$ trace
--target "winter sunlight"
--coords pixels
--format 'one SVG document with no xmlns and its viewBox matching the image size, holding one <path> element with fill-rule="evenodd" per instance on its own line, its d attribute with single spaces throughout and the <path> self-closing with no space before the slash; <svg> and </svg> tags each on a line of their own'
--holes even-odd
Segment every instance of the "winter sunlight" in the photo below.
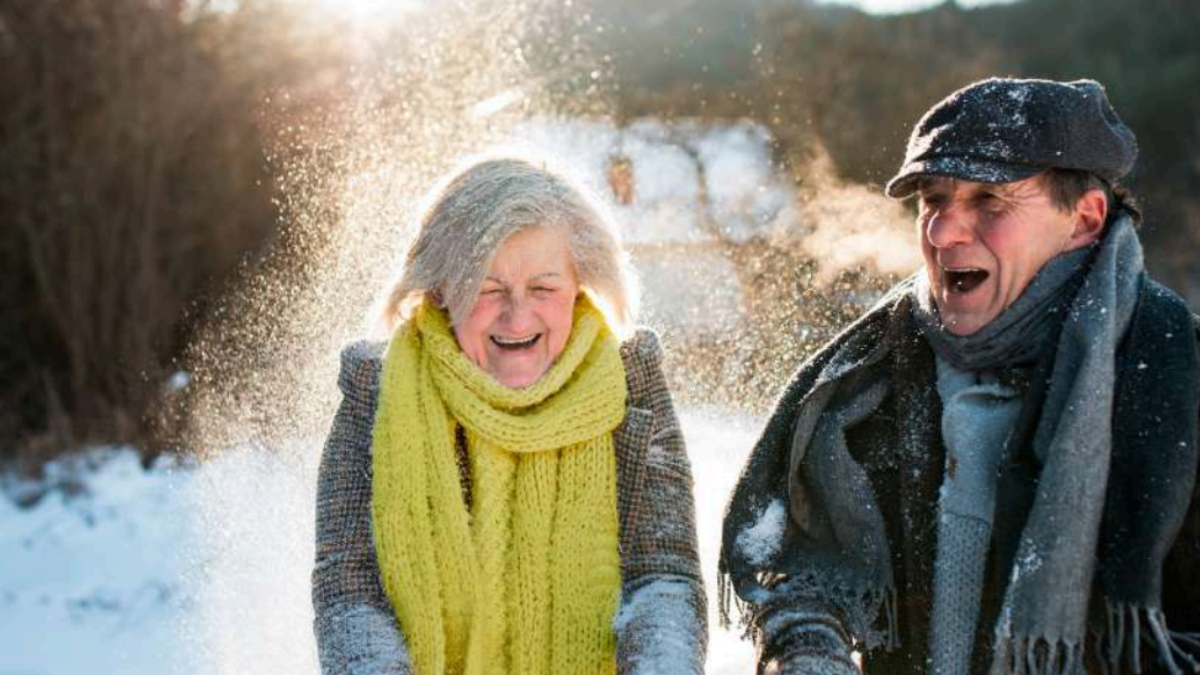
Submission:
<svg viewBox="0 0 1200 675">
<path fill-rule="evenodd" d="M 910 203 L 886 198 L 881 187 L 903 154 L 910 125 L 937 96 L 1000 71 L 1087 77 L 1102 63 L 1114 100 L 1139 126 L 1148 205 L 1192 230 L 1143 229 L 1147 265 L 1196 305 L 1200 201 L 1200 173 L 1195 171 L 1195 121 L 1196 40 L 1178 35 L 1182 2 L 1128 19 L 1116 0 L 1098 0 L 1087 24 L 1061 32 L 1058 0 L 932 2 L 745 0 L 102 0 L 0 1 L 0 279 L 0 675 L 320 675 L 312 593 L 316 538 L 318 470 L 341 396 L 338 380 L 342 349 L 357 340 L 390 338 L 380 319 L 388 291 L 402 273 L 435 180 L 480 157 L 518 156 L 540 171 L 570 176 L 612 222 L 636 280 L 637 324 L 655 329 L 693 474 L 699 552 L 708 604 L 707 674 L 754 673 L 756 655 L 735 616 L 727 629 L 718 622 L 717 564 L 726 502 L 778 396 L 800 364 L 922 264 Z M 740 545 L 753 558 L 771 557 L 789 513 L 781 497 L 754 505 Z M 699 623 L 690 529 L 687 533 L 686 572 L 652 570 L 630 578 L 666 577 L 690 616 L 671 627 Z M 598 544 L 555 569 L 614 571 L 615 522 L 597 518 Z M 477 340 L 496 353 L 528 355 L 544 334 L 516 332 Z M 680 486 L 687 481 L 669 432 L 644 444 Z M 604 401 L 634 407 L 616 380 L 616 342 L 596 340 L 609 358 Z M 613 486 L 606 464 L 573 484 L 590 498 Z M 671 530 L 660 517 L 651 549 L 660 559 Z M 599 317 L 572 293 L 563 316 Z M 1140 30 L 1119 46 L 1075 43 Z M 616 436 L 604 430 L 586 438 L 593 452 Z M 492 258 L 460 255 L 440 269 Z M 590 390 L 576 409 L 601 410 Z M 427 299 L 442 304 L 441 285 L 429 283 Z M 461 224 L 501 210 L 477 208 Z M 677 515 L 661 495 L 644 498 Z M 987 276 L 973 267 L 944 274 Z M 459 496 L 453 479 L 438 494 Z M 582 556 L 599 550 L 608 566 Z"/>
</svg>

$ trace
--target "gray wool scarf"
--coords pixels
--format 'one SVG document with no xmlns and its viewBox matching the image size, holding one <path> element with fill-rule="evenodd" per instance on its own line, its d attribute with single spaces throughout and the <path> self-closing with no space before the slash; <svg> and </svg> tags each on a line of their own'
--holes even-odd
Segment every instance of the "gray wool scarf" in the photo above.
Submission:
<svg viewBox="0 0 1200 675">
<path fill-rule="evenodd" d="M 1004 464 L 1012 461 L 1010 439 L 1020 413 L 1020 391 L 999 381 L 994 372 L 960 370 L 939 357 L 936 361 L 937 391 L 942 403 L 941 435 L 945 446 L 945 469 L 939 491 L 936 550 L 933 572 L 933 598 L 930 617 L 928 671 L 932 675 L 960 675 L 969 672 L 982 603 L 986 565 L 995 521 L 999 472 Z"/>
<path fill-rule="evenodd" d="M 1094 252 L 1089 246 L 1059 255 L 1046 263 L 1030 282 L 1017 300 L 992 321 L 975 333 L 967 336 L 954 335 L 944 328 L 929 289 L 928 275 L 920 274 L 916 277 L 914 317 L 918 320 L 924 336 L 936 353 L 958 369 L 970 371 L 1001 369 L 1034 364 L 1051 346 L 1068 305 L 1076 293 L 1083 278 L 1079 273 Z"/>
<path fill-rule="evenodd" d="M 999 383 L 971 384 L 981 376 L 1031 366 L 1052 351 L 1066 312 L 1085 277 L 1083 270 L 1095 251 L 1088 246 L 1056 256 L 1042 267 L 1011 306 L 973 335 L 959 336 L 946 331 L 934 302 L 926 274 L 919 275 L 915 288 L 914 316 L 927 342 L 938 356 L 938 390 L 943 403 L 942 434 L 947 453 L 947 470 L 941 490 L 930 636 L 930 674 L 951 675 L 968 672 L 980 606 L 984 570 L 992 536 L 997 472 L 1021 405 L 1016 392 Z"/>
<path fill-rule="evenodd" d="M 1089 604 L 1111 458 L 1117 345 L 1127 329 L 1137 301 L 1140 278 L 1143 271 L 1142 251 L 1130 216 L 1121 216 L 1112 223 L 1060 327 L 1048 389 L 1032 447 L 1042 465 L 1035 498 L 1021 535 L 996 628 L 992 674 L 1018 673 L 1030 664 L 1034 673 L 1082 673 Z"/>
<path fill-rule="evenodd" d="M 964 339 L 955 359 L 969 364 L 1024 365 L 1040 353 L 1049 377 L 1029 444 L 1040 466 L 995 627 L 992 674 L 1075 675 L 1082 674 L 1092 579 L 1101 581 L 1109 625 L 1097 632 L 1102 659 L 1113 671 L 1128 666 L 1135 673 L 1143 627 L 1171 674 L 1183 673 L 1178 663 L 1195 664 L 1179 647 L 1180 636 L 1167 632 L 1159 599 L 1161 561 L 1191 488 L 1149 495 L 1155 509 L 1132 506 L 1155 478 L 1140 477 L 1108 495 L 1110 461 L 1127 462 L 1127 453 L 1114 453 L 1113 435 L 1126 421 L 1114 419 L 1117 349 L 1134 313 L 1143 277 L 1142 253 L 1130 214 L 1116 215 L 1086 266 L 1074 256 L 1062 256 L 1048 267 L 1021 310 L 1005 313 L 992 346 Z M 723 616 L 729 583 L 752 613 L 785 597 L 809 599 L 811 606 L 831 606 L 865 647 L 896 646 L 895 589 L 884 519 L 864 469 L 849 452 L 844 432 L 874 412 L 894 386 L 884 358 L 905 336 L 901 312 L 911 312 L 907 325 L 920 324 L 920 285 L 913 278 L 899 285 L 870 312 L 814 357 L 784 392 L 732 496 L 726 514 L 721 556 Z M 1162 392 L 1183 414 L 1169 433 L 1188 434 L 1177 445 L 1195 454 L 1195 356 L 1193 351 L 1174 358 L 1187 371 L 1178 391 Z M 1048 338 L 1029 352 L 1019 341 L 1024 329 Z M 1172 457 L 1142 473 L 1161 477 L 1177 470 Z M 763 527 L 779 507 L 789 516 L 781 528 Z M 780 528 L 772 542 L 746 534 Z M 887 625 L 882 636 L 874 628 L 881 611 Z M 1101 520 L 1110 528 L 1101 542 Z M 1052 321 L 1041 315 L 1057 308 Z"/>
</svg>

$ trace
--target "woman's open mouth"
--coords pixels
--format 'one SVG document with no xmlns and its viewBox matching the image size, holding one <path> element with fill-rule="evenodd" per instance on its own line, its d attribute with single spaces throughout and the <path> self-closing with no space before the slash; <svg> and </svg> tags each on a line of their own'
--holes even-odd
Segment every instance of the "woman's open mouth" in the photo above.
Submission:
<svg viewBox="0 0 1200 675">
<path fill-rule="evenodd" d="M 966 294 L 978 288 L 990 275 L 987 271 L 975 268 L 961 268 L 957 269 L 943 269 L 943 278 L 945 287 L 950 293 Z"/>
<path fill-rule="evenodd" d="M 509 338 L 511 337 L 490 336 L 491 342 L 498 347 L 505 350 L 511 350 L 515 351 L 529 348 L 533 346 L 540 340 L 541 334 L 540 333 L 525 337 Z"/>
</svg>

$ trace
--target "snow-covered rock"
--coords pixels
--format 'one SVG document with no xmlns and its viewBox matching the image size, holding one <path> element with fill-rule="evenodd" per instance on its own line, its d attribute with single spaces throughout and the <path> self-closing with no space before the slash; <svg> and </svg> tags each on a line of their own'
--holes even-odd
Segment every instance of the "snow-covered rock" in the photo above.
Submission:
<svg viewBox="0 0 1200 675">
<path fill-rule="evenodd" d="M 613 212 L 626 243 L 633 246 L 726 241 L 741 243 L 752 239 L 785 236 L 798 217 L 794 189 L 773 163 L 770 134 L 763 126 L 747 120 L 726 123 L 694 120 L 667 122 L 655 119 L 641 119 L 619 128 L 603 118 L 536 119 L 516 127 L 511 143 L 514 148 L 547 155 L 570 170 L 573 176 L 605 201 Z M 613 164 L 627 162 L 633 185 L 631 199 L 622 199 L 612 180 Z"/>
<path fill-rule="evenodd" d="M 794 189 L 773 163 L 770 135 L 764 127 L 749 121 L 730 122 L 638 120 L 619 128 L 605 119 L 534 120 L 518 127 L 511 144 L 516 150 L 549 156 L 603 201 L 613 216 L 647 290 L 644 299 L 645 319 L 684 341 L 725 335 L 746 319 L 744 296 L 729 250 L 753 240 L 780 241 L 797 235 L 799 212 Z"/>
</svg>

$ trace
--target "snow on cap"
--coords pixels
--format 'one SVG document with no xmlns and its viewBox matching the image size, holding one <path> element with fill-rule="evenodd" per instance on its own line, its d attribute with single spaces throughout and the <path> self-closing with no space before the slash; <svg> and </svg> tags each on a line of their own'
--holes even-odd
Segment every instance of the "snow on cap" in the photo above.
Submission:
<svg viewBox="0 0 1200 675">
<path fill-rule="evenodd" d="M 887 196 L 900 199 L 915 192 L 917 179 L 923 176 L 944 176 L 986 183 L 1006 183 L 1029 178 L 1048 168 L 1085 170 L 1111 183 L 1130 172 L 1138 153 L 1136 138 L 1114 111 L 1101 84 L 1090 79 L 1066 82 L 1032 79 L 993 78 L 972 84 L 949 95 L 926 112 L 911 133 L 901 171 L 885 186 Z"/>
</svg>

